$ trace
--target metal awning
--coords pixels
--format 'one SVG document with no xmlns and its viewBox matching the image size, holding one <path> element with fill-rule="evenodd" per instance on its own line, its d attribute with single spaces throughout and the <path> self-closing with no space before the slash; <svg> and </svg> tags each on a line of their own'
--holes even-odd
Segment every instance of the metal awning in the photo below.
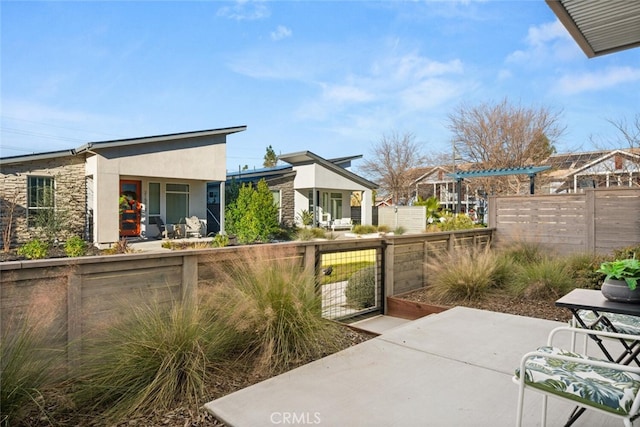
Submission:
<svg viewBox="0 0 640 427">
<path fill-rule="evenodd" d="M 636 0 L 546 0 L 547 4 L 587 56 L 591 58 L 615 52 L 640 46 L 640 1 Z"/>
</svg>

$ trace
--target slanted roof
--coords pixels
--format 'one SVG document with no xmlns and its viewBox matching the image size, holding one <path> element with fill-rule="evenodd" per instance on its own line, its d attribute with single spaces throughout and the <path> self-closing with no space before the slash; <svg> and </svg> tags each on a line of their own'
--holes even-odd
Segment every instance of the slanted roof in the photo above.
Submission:
<svg viewBox="0 0 640 427">
<path fill-rule="evenodd" d="M 63 150 L 30 154 L 0 158 L 0 164 L 9 164 L 68 156 L 74 156 L 81 153 L 97 149 L 149 143 L 209 136 L 216 135 L 227 135 L 246 130 L 246 126 L 233 127 L 196 131 L 169 134 L 145 137 L 95 142 L 90 142 L 75 149 Z"/>
<path fill-rule="evenodd" d="M 80 152 L 104 148 L 119 147 L 132 145 L 152 143 L 203 137 L 218 135 L 227 135 L 246 130 L 247 126 L 238 126 L 236 127 L 232 127 L 206 130 L 177 133 L 137 138 L 133 138 L 114 140 L 95 142 L 90 142 L 76 149 L 76 152 Z"/>
<path fill-rule="evenodd" d="M 278 158 L 294 166 L 301 166 L 316 163 L 337 174 L 368 188 L 373 189 L 378 188 L 377 184 L 370 181 L 345 169 L 337 164 L 323 158 L 309 151 L 302 151 L 300 152 L 290 153 L 279 156 Z"/>
<path fill-rule="evenodd" d="M 546 2 L 586 55 L 590 58 L 640 46 L 640 0 L 546 0 Z"/>
<path fill-rule="evenodd" d="M 502 176 L 524 174 L 533 175 L 551 168 L 551 166 L 530 166 L 526 167 L 520 167 L 506 168 L 482 170 L 456 171 L 457 172 L 446 174 L 455 179 Z"/>
<path fill-rule="evenodd" d="M 58 150 L 60 151 L 55 151 L 13 156 L 0 158 L 0 165 L 7 164 L 12 164 L 25 162 L 30 161 L 45 160 L 62 157 L 73 156 L 76 154 L 76 150 Z"/>
</svg>

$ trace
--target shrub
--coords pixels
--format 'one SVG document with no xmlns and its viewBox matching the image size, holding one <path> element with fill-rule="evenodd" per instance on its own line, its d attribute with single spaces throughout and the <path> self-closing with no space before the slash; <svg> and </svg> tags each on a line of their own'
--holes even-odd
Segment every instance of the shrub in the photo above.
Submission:
<svg viewBox="0 0 640 427">
<path fill-rule="evenodd" d="M 600 289 L 604 276 L 602 273 L 598 273 L 597 270 L 601 264 L 608 259 L 602 255 L 594 255 L 585 253 L 583 254 L 573 254 L 567 257 L 566 261 L 573 280 L 573 286 L 578 288 L 593 289 Z"/>
<path fill-rule="evenodd" d="M 212 247 L 225 247 L 229 245 L 229 239 L 228 235 L 219 233 L 215 235 L 211 243 Z"/>
<path fill-rule="evenodd" d="M 151 413 L 155 411 L 170 409 L 175 403 L 185 403 L 195 408 L 203 393 L 206 375 L 212 359 L 226 351 L 225 340 L 226 335 L 218 330 L 210 318 L 205 318 L 206 311 L 193 307 L 186 303 L 177 303 L 170 307 L 164 307 L 154 303 L 130 308 L 121 321 L 109 327 L 104 334 L 96 338 L 87 345 L 88 350 L 81 366 L 80 380 L 75 399 L 80 409 L 99 413 L 101 418 L 114 423 L 127 417 Z"/>
<path fill-rule="evenodd" d="M 315 239 L 319 239 L 326 238 L 326 233 L 324 229 L 315 227 L 313 228 L 304 228 L 298 229 L 296 235 L 296 239 L 302 241 L 307 241 Z"/>
<path fill-rule="evenodd" d="M 406 231 L 404 227 L 400 226 L 399 226 L 395 229 L 394 230 L 394 235 L 403 235 Z"/>
<path fill-rule="evenodd" d="M 0 415 L 0 426 L 20 425 L 24 418 L 28 415 L 37 412 L 41 420 L 46 420 L 47 416 L 42 395 L 43 390 L 57 381 L 59 372 L 58 367 L 60 353 L 46 348 L 46 339 L 51 337 L 51 333 L 42 322 L 35 321 L 32 316 L 27 315 L 21 321 L 3 321 L 3 332 L 0 342 L 0 407 L 2 411 Z"/>
<path fill-rule="evenodd" d="M 376 226 L 372 225 L 368 225 L 358 224 L 353 227 L 353 233 L 358 235 L 374 233 L 378 231 Z"/>
<path fill-rule="evenodd" d="M 64 248 L 65 252 L 68 257 L 78 257 L 86 255 L 87 251 L 87 242 L 78 236 L 71 236 L 64 244 Z"/>
<path fill-rule="evenodd" d="M 220 308 L 216 313 L 216 319 L 238 335 L 238 351 L 255 361 L 252 366 L 257 373 L 278 372 L 300 362 L 325 355 L 327 351 L 335 349 L 337 327 L 321 317 L 321 298 L 317 292 L 314 273 L 302 268 L 295 254 L 279 248 L 274 256 L 274 248 L 258 248 L 245 259 L 236 259 L 221 272 L 223 278 L 213 295 L 211 306 Z"/>
<path fill-rule="evenodd" d="M 42 259 L 47 257 L 49 249 L 49 245 L 45 242 L 37 239 L 35 239 L 28 242 L 22 246 L 18 248 L 17 253 L 18 255 L 23 256 L 28 259 Z"/>
<path fill-rule="evenodd" d="M 515 263 L 523 265 L 533 263 L 537 263 L 543 260 L 545 255 L 548 251 L 539 244 L 532 242 L 517 241 L 499 249 L 499 251 L 502 255 L 511 257 Z"/>
<path fill-rule="evenodd" d="M 430 259 L 426 264 L 430 275 L 429 286 L 429 294 L 439 302 L 448 303 L 461 300 L 465 301 L 479 300 L 485 297 L 490 290 L 497 286 L 496 279 L 503 273 L 498 270 L 498 264 L 495 254 L 488 248 L 482 249 L 458 248 L 452 251 L 440 254 Z"/>
<path fill-rule="evenodd" d="M 471 218 L 465 214 L 459 214 L 455 215 L 450 213 L 443 213 L 440 217 L 429 224 L 426 228 L 427 232 L 441 231 L 451 231 L 467 229 L 478 228 L 479 226 L 473 222 Z"/>
<path fill-rule="evenodd" d="M 539 299 L 557 298 L 565 294 L 574 287 L 574 282 L 568 264 L 565 259 L 551 258 L 543 258 L 540 262 L 524 264 L 520 273 L 514 282 L 514 287 L 518 295 L 520 295 L 526 298 Z"/>
<path fill-rule="evenodd" d="M 377 231 L 383 233 L 387 233 L 391 231 L 391 229 L 389 226 L 385 225 L 378 225 L 377 227 Z"/>
<path fill-rule="evenodd" d="M 375 305 L 375 291 L 376 279 L 375 275 L 376 271 L 375 266 L 369 266 L 355 272 L 349 279 L 345 291 L 345 295 L 347 303 L 350 306 L 359 309 L 367 308 Z"/>
</svg>

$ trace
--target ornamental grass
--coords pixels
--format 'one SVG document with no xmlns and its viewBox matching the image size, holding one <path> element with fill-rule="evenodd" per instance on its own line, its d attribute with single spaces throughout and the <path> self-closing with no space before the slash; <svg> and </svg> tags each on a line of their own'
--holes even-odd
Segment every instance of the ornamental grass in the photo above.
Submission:
<svg viewBox="0 0 640 427">
<path fill-rule="evenodd" d="M 281 248 L 276 250 L 271 246 L 257 248 L 248 258 L 236 259 L 224 269 L 222 282 L 212 296 L 210 307 L 216 307 L 215 313 L 216 319 L 226 329 L 234 331 L 238 351 L 252 362 L 255 374 L 263 374 L 280 372 L 296 364 L 326 355 L 333 350 L 339 331 L 335 324 L 321 317 L 321 299 L 316 289 L 316 279 L 312 271 L 304 270 L 300 258 L 294 253 Z"/>
</svg>

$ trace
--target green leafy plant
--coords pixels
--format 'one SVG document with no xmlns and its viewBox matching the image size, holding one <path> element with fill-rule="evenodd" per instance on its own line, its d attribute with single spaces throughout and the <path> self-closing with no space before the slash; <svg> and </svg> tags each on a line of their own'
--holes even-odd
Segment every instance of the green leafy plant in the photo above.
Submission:
<svg viewBox="0 0 640 427">
<path fill-rule="evenodd" d="M 417 201 L 413 204 L 416 206 L 426 206 L 426 221 L 430 224 L 437 220 L 441 217 L 440 209 L 440 202 L 436 196 L 432 196 L 426 199 L 422 199 L 419 195 Z"/>
<path fill-rule="evenodd" d="M 26 243 L 22 246 L 18 248 L 17 253 L 20 256 L 22 256 L 28 259 L 42 259 L 47 257 L 49 249 L 49 245 L 48 243 L 38 239 L 34 239 Z"/>
<path fill-rule="evenodd" d="M 629 288 L 630 290 L 635 290 L 640 279 L 640 260 L 633 258 L 628 258 L 624 259 L 618 259 L 611 261 L 603 262 L 597 272 L 602 273 L 606 275 L 605 279 L 609 279 L 624 280 Z"/>
<path fill-rule="evenodd" d="M 64 245 L 64 249 L 67 256 L 72 257 L 78 257 L 86 255 L 87 251 L 87 242 L 79 236 L 73 236 L 65 241 Z"/>
<path fill-rule="evenodd" d="M 211 243 L 212 247 L 225 247 L 229 245 L 229 237 L 228 235 L 219 233 L 215 235 Z"/>
<path fill-rule="evenodd" d="M 313 222 L 313 213 L 307 210 L 303 210 L 297 215 L 301 222 L 304 226 L 308 226 L 312 224 Z"/>
<path fill-rule="evenodd" d="M 236 199 L 228 205 L 225 211 L 227 220 L 227 231 L 236 235 L 240 243 L 252 243 L 258 241 L 266 242 L 273 235 L 279 231 L 280 227 L 278 220 L 278 206 L 274 203 L 273 196 L 265 180 L 264 179 L 259 181 L 255 187 L 250 184 L 243 184 L 239 191 Z"/>
<path fill-rule="evenodd" d="M 376 280 L 375 273 L 376 271 L 375 266 L 369 266 L 355 272 L 349 279 L 345 291 L 346 300 L 348 305 L 355 308 L 360 309 L 371 307 L 375 305 L 375 286 Z"/>
</svg>

